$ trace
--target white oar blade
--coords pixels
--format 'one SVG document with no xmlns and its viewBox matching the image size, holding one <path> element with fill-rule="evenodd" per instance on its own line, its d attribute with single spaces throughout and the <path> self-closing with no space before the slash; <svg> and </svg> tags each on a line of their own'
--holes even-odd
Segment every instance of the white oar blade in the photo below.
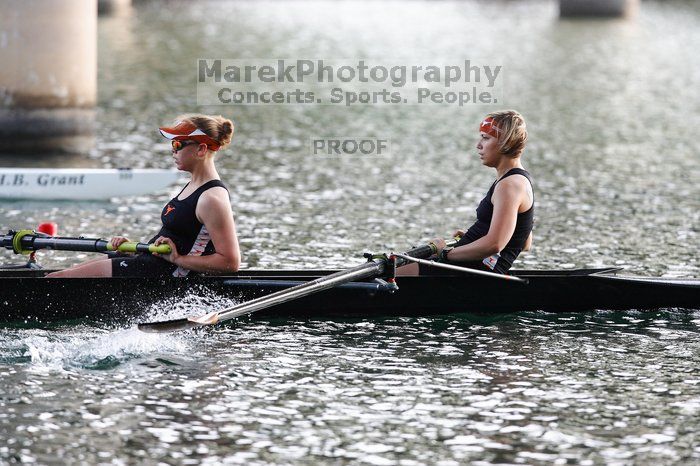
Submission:
<svg viewBox="0 0 700 466">
<path fill-rule="evenodd" d="M 218 323 L 219 319 L 219 312 L 215 311 L 201 316 L 188 317 L 187 320 L 194 323 L 201 325 L 212 325 Z"/>
<path fill-rule="evenodd" d="M 149 333 L 168 333 L 185 330 L 197 327 L 215 324 L 219 322 L 219 312 L 212 312 L 207 314 L 198 316 L 191 316 L 179 319 L 155 322 L 139 323 L 137 326 L 139 330 Z"/>
<path fill-rule="evenodd" d="M 151 333 L 168 333 L 185 330 L 204 325 L 192 321 L 188 318 L 183 318 L 181 319 L 177 319 L 165 321 L 141 323 L 138 324 L 138 329 L 144 332 Z"/>
</svg>

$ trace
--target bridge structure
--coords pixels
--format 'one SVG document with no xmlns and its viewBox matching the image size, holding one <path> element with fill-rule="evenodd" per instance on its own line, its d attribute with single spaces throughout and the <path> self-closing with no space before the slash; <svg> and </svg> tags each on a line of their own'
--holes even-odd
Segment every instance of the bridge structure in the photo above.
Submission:
<svg viewBox="0 0 700 466">
<path fill-rule="evenodd" d="M 633 15 L 636 10 L 640 0 L 559 0 L 560 12 L 560 17 L 620 17 Z"/>
<path fill-rule="evenodd" d="M 47 153 L 57 152 L 79 153 L 88 151 L 94 145 L 95 111 L 97 96 L 97 14 L 120 14 L 130 9 L 132 0 L 2 0 L 2 13 L 0 17 L 0 123 L 0 152 L 16 154 L 22 152 Z M 620 17 L 633 14 L 640 0 L 558 0 L 561 18 L 588 17 Z"/>
</svg>

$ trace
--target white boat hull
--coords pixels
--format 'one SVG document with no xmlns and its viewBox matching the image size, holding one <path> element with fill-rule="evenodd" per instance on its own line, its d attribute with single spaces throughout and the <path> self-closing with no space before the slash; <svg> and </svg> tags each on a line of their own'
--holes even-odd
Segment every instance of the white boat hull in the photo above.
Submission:
<svg viewBox="0 0 700 466">
<path fill-rule="evenodd" d="M 70 200 L 99 200 L 119 197 L 143 195 L 164 189 L 177 181 L 179 174 L 176 170 L 152 169 L 115 169 L 69 168 L 56 169 L 48 168 L 17 168 L 0 168 L 0 199 Z"/>
</svg>

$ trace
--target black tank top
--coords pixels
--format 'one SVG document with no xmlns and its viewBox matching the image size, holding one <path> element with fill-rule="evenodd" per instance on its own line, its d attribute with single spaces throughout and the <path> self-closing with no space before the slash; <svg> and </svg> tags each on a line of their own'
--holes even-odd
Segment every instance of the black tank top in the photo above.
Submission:
<svg viewBox="0 0 700 466">
<path fill-rule="evenodd" d="M 524 212 L 517 214 L 517 219 L 515 228 L 512 236 L 503 250 L 499 252 L 497 259 L 493 267 L 493 271 L 500 273 L 506 273 L 522 250 L 525 245 L 526 241 L 532 230 L 534 221 L 534 189 L 533 192 L 533 202 L 531 208 Z M 476 222 L 471 226 L 460 240 L 455 247 L 470 243 L 486 235 L 489 230 L 493 213 L 493 206 L 491 199 L 493 193 L 498 182 L 512 175 L 521 175 L 525 176 L 532 186 L 532 180 L 530 175 L 526 170 L 518 168 L 513 168 L 500 178 L 493 183 L 486 195 L 480 202 L 476 210 L 477 216 Z"/>
<path fill-rule="evenodd" d="M 162 228 L 148 243 L 153 243 L 160 236 L 168 237 L 174 242 L 180 255 L 210 255 L 216 251 L 206 228 L 197 218 L 195 210 L 201 194 L 210 188 L 219 187 L 228 188 L 219 180 L 210 180 L 198 188 L 184 200 L 178 200 L 179 196 L 189 184 L 189 183 L 164 207 L 161 214 Z"/>
</svg>

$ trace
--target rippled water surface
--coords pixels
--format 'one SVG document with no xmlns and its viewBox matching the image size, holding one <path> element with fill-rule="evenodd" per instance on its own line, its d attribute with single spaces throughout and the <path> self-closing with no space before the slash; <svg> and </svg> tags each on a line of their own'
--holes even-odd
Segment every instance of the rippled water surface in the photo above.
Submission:
<svg viewBox="0 0 700 466">
<path fill-rule="evenodd" d="M 446 462 L 599 464 L 603 463 L 694 462 L 700 459 L 698 416 L 700 412 L 700 313 L 667 311 L 658 313 L 522 314 L 490 320 L 459 317 L 338 321 L 250 322 L 238 326 L 171 336 L 146 335 L 134 330 L 103 331 L 78 327 L 2 332 L 2 410 L 0 432 L 6 441 L 0 449 L 4 459 L 49 462 L 55 455 L 92 462 L 119 460 L 300 463 L 355 461 L 373 464 L 418 464 Z"/>
<path fill-rule="evenodd" d="M 361 252 L 404 248 L 434 234 L 445 235 L 473 220 L 473 210 L 495 175 L 480 164 L 474 149 L 476 124 L 492 107 L 196 107 L 195 59 L 257 57 L 430 59 L 477 58 L 505 66 L 504 106 L 518 109 L 527 117 L 530 139 L 523 163 L 535 176 L 537 205 L 534 248 L 515 265 L 520 268 L 564 268 L 617 265 L 639 275 L 699 277 L 700 177 L 700 54 L 700 8 L 691 1 L 644 2 L 633 20 L 559 21 L 555 1 L 481 2 L 177 2 L 137 1 L 130 14 L 99 18 L 99 102 L 97 146 L 87 159 L 7 159 L 25 165 L 171 167 L 168 146 L 156 135 L 154 127 L 190 110 L 223 113 L 237 121 L 234 144 L 218 163 L 231 192 L 246 267 L 343 267 L 361 260 Z M 163 336 L 139 333 L 129 321 L 99 327 L 89 321 L 64 323 L 40 329 L 7 324 L 0 331 L 0 463 L 31 462 L 46 463 L 207 463 L 532 464 L 694 464 L 700 460 L 700 309 L 650 312 L 601 312 L 582 314 L 516 313 L 495 318 L 458 315 L 423 318 L 328 320 L 248 319 L 215 329 Z M 25 228 L 51 218 L 65 235 L 150 237 L 157 228 L 160 209 L 172 191 L 132 199 L 82 203 L 6 202 L 0 205 L 0 229 Z M 393 154 L 380 158 L 314 159 L 307 148 L 309 137 L 332 134 L 389 137 Z M 157 316 L 181 315 L 188 309 L 225 307 L 231 300 L 192 296 L 184 303 L 155 306 Z M 88 256 L 61 252 L 43 252 L 39 261 L 50 267 L 64 267 Z M 20 260 L 4 251 L 3 263 Z"/>
</svg>

